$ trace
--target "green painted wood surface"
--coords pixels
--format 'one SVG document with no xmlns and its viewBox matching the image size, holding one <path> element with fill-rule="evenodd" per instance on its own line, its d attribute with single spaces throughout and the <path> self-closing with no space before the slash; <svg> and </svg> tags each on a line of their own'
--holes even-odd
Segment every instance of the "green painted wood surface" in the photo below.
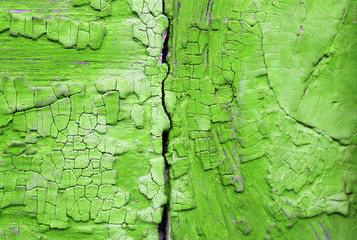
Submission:
<svg viewBox="0 0 357 240">
<path fill-rule="evenodd" d="M 171 22 L 170 49 L 170 76 L 165 82 L 165 95 L 173 126 L 169 139 L 169 151 L 166 155 L 170 165 L 170 190 L 171 239 L 354 239 L 356 235 L 356 127 L 357 82 L 356 77 L 356 1 L 199 1 L 177 0 L 166 1 Z"/>
<path fill-rule="evenodd" d="M 298 1 L 164 0 L 94 0 L 18 1 L 2 0 L 0 5 L 0 236 L 4 239 L 325 239 L 353 239 L 356 234 L 357 129 L 356 32 L 356 1 Z"/>
</svg>

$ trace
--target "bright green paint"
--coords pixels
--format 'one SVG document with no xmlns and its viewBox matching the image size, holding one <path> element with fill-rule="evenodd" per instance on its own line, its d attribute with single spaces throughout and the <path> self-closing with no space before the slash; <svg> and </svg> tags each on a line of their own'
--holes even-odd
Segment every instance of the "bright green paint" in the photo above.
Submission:
<svg viewBox="0 0 357 240">
<path fill-rule="evenodd" d="M 168 203 L 169 223 L 166 237 L 174 239 L 352 239 L 356 233 L 356 112 L 356 26 L 356 1 L 220 1 L 158 0 L 84 0 L 30 1 L 3 1 L 0 7 L 0 141 L 0 233 L 6 239 L 159 239 L 158 225 L 164 216 L 164 205 Z M 162 48 L 169 25 L 168 64 L 162 62 Z M 169 129 L 168 150 L 163 156 L 163 137 Z M 170 171 L 165 175 L 165 159 Z"/>
</svg>

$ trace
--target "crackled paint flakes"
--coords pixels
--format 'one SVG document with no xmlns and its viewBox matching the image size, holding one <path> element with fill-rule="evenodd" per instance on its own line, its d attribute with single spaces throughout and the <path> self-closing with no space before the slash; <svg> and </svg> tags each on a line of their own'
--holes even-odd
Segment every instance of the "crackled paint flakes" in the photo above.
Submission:
<svg viewBox="0 0 357 240">
<path fill-rule="evenodd" d="M 356 73 L 354 40 L 356 36 L 355 1 L 290 1 L 134 0 L 121 1 L 101 0 L 74 0 L 70 1 L 3 1 L 0 13 L 0 106 L 0 234 L 5 239 L 241 239 L 352 239 L 356 232 L 356 120 Z"/>
</svg>

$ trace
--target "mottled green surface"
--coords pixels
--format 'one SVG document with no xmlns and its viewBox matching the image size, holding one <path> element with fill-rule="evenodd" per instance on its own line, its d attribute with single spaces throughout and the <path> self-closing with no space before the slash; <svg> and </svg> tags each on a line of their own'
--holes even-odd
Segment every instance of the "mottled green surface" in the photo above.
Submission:
<svg viewBox="0 0 357 240">
<path fill-rule="evenodd" d="M 161 222 L 163 207 L 167 200 L 164 190 L 164 160 L 162 156 L 162 132 L 170 126 L 162 104 L 162 82 L 167 74 L 167 65 L 158 63 L 162 46 L 162 34 L 168 23 L 162 12 L 162 1 L 150 1 L 142 10 L 154 29 L 146 46 L 133 39 L 142 20 L 131 9 L 138 5 L 127 1 L 88 1 L 1 1 L 0 68 L 2 73 L 0 83 L 0 147 L 1 151 L 0 160 L 0 235 L 8 239 L 158 239 L 157 223 Z"/>
<path fill-rule="evenodd" d="M 168 160 L 170 164 L 171 188 L 170 203 L 171 239 L 354 239 L 357 233 L 356 224 L 356 205 L 357 117 L 356 110 L 357 98 L 356 1 L 208 1 L 175 0 L 167 2 L 168 15 L 171 19 L 170 58 L 171 73 L 165 83 L 166 105 L 171 115 L 173 129 L 170 131 Z"/>
<path fill-rule="evenodd" d="M 357 1 L 318 0 L 258 1 L 206 0 L 26 0 L 20 1 L 0 0 L 0 236 L 4 239 L 139 239 L 190 239 L 354 239 L 357 234 L 357 112 L 357 48 Z M 162 48 L 168 34 L 168 55 Z"/>
</svg>

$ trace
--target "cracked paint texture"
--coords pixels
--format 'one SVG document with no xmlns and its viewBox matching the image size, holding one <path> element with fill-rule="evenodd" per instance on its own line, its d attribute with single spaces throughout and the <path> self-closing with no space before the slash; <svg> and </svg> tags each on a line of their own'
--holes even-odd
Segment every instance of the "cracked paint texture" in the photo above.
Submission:
<svg viewBox="0 0 357 240">
<path fill-rule="evenodd" d="M 95 0 L 17 1 L 3 0 L 0 5 L 0 234 L 3 239 L 351 239 L 356 235 L 357 183 L 357 116 L 356 45 L 356 1 L 289 0 L 285 1 L 259 0 L 255 1 L 207 0 Z M 166 230 L 161 232 L 160 222 Z"/>
<path fill-rule="evenodd" d="M 157 0 L 147 1 L 74 0 L 70 1 L 27 1 L 23 2 L 3 1 L 0 5 L 0 65 L 1 70 L 0 87 L 0 236 L 4 239 L 159 239 L 158 225 L 162 220 L 163 206 L 167 201 L 164 176 L 165 161 L 162 155 L 162 132 L 169 128 L 169 121 L 162 104 L 162 82 L 166 77 L 169 68 L 161 62 L 160 56 L 163 43 L 162 36 L 168 22 L 162 11 L 162 2 Z M 140 36 L 146 36 L 147 44 Z M 138 24 L 145 27 L 137 29 Z"/>
<path fill-rule="evenodd" d="M 171 26 L 169 62 L 171 68 L 170 74 L 165 83 L 165 103 L 170 113 L 172 121 L 167 158 L 170 165 L 170 215 L 171 239 L 352 239 L 356 234 L 356 129 L 357 120 L 356 107 L 357 99 L 356 62 L 356 1 L 206 1 L 166 0 Z"/>
</svg>

